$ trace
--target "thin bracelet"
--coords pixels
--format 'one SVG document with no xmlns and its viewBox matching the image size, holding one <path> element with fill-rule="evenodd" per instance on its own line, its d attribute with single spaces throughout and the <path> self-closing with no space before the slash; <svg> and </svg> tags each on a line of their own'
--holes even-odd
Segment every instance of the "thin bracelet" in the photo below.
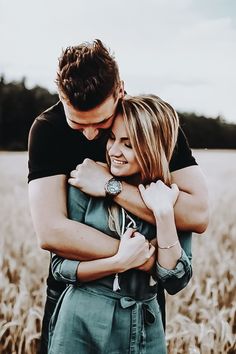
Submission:
<svg viewBox="0 0 236 354">
<path fill-rule="evenodd" d="M 165 247 L 160 247 L 158 244 L 158 248 L 161 249 L 169 249 L 173 247 L 177 244 L 179 240 L 178 240 L 172 244 Z"/>
</svg>

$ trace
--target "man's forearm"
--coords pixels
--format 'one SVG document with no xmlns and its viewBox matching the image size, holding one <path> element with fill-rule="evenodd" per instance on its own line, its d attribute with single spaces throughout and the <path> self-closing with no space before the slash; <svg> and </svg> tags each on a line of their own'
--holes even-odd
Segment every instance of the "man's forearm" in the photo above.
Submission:
<svg viewBox="0 0 236 354">
<path fill-rule="evenodd" d="M 181 191 L 179 194 L 179 196 L 174 208 L 174 212 L 176 225 L 177 229 L 181 231 L 190 231 L 198 233 L 202 233 L 205 231 L 208 224 L 209 215 L 208 214 L 208 207 L 207 203 L 204 199 L 197 201 L 197 197 L 194 198 L 191 194 Z"/>
<path fill-rule="evenodd" d="M 75 221 L 68 219 L 67 212 L 67 180 L 65 175 L 57 175 L 34 180 L 29 183 L 29 201 L 34 228 L 38 239 L 39 245 L 44 249 L 52 252 L 69 259 L 87 260 L 103 258 L 113 256 L 118 250 L 119 241 L 93 228 Z"/>
<path fill-rule="evenodd" d="M 151 210 L 147 208 L 147 207 L 144 203 L 140 195 L 138 188 L 125 182 L 122 182 L 122 192 L 115 197 L 114 201 L 118 204 L 123 207 L 131 213 L 135 215 L 143 220 L 152 224 L 155 225 L 155 218 Z"/>
<path fill-rule="evenodd" d="M 208 191 L 206 179 L 200 168 L 197 166 L 191 166 L 181 170 L 177 170 L 171 174 L 172 179 L 172 183 L 176 183 L 180 191 L 179 196 L 175 205 L 174 210 L 175 220 L 177 228 L 181 231 L 191 231 L 195 232 L 200 233 L 204 232 L 208 224 L 209 218 Z"/>
<path fill-rule="evenodd" d="M 40 246 L 44 249 L 55 253 L 67 259 L 90 260 L 110 257 L 116 254 L 119 246 L 119 241 L 87 225 L 69 219 L 63 218 L 63 220 L 57 222 L 55 226 L 52 225 L 47 227 L 47 231 L 39 237 L 40 241 Z"/>
<path fill-rule="evenodd" d="M 194 165 L 171 172 L 172 183 L 174 183 L 178 186 L 180 193 L 178 201 L 174 210 L 176 224 L 179 230 L 201 232 L 205 231 L 208 221 L 208 211 L 207 190 L 206 181 L 199 167 Z M 86 159 L 83 164 L 77 166 L 76 170 L 72 171 L 73 178 L 69 179 L 70 184 L 80 189 L 87 194 L 96 197 L 105 197 L 105 191 L 104 187 L 108 180 L 112 177 L 107 167 L 102 166 L 91 160 Z M 123 181 L 122 183 L 123 187 L 121 193 L 116 196 L 114 200 L 117 203 L 133 214 L 146 221 L 155 225 L 155 220 L 152 212 L 145 206 L 139 193 L 138 188 Z M 93 182 L 87 177 L 93 175 Z"/>
<path fill-rule="evenodd" d="M 177 229 L 181 231 L 191 231 L 200 233 L 204 232 L 208 222 L 208 209 L 207 204 L 204 198 L 198 198 L 198 196 L 182 191 L 180 191 L 179 196 L 174 208 L 174 212 L 176 225 Z M 123 182 L 123 187 L 122 192 L 114 199 L 117 203 L 135 215 L 146 221 L 155 225 L 155 219 L 152 211 L 147 208 L 142 199 L 139 192 L 137 187 L 128 184 Z"/>
</svg>

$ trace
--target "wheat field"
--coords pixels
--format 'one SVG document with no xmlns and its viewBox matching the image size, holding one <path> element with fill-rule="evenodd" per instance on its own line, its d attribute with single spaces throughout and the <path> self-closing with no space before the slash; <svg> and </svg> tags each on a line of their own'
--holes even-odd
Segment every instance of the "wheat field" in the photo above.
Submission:
<svg viewBox="0 0 236 354">
<path fill-rule="evenodd" d="M 168 315 L 166 336 L 169 354 L 207 354 L 236 353 L 236 276 L 235 272 L 236 268 L 234 253 L 236 242 L 236 190 L 235 186 L 236 168 L 236 151 L 208 151 L 194 151 L 194 153 L 207 178 L 209 189 L 211 205 L 211 220 L 207 231 L 202 236 L 194 235 L 193 246 L 193 261 L 194 275 L 188 287 L 173 297 L 168 296 L 167 303 Z M 33 230 L 28 205 L 26 176 L 27 172 L 27 153 L 12 153 L 0 152 L 0 243 L 0 354 L 35 354 L 39 341 L 41 323 L 45 298 L 45 281 L 49 262 L 48 253 L 39 249 Z"/>
</svg>

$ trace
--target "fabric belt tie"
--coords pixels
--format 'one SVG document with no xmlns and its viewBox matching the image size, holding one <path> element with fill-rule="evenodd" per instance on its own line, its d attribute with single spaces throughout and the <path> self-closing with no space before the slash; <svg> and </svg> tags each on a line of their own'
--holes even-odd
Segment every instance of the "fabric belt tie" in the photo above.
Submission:
<svg viewBox="0 0 236 354">
<path fill-rule="evenodd" d="M 129 297 L 124 297 L 120 298 L 120 304 L 123 309 L 129 308 L 130 307 L 134 307 L 138 310 L 140 309 L 142 313 L 141 318 L 142 318 L 141 329 L 141 341 L 140 346 L 138 350 L 139 353 L 145 354 L 146 352 L 146 337 L 145 324 L 150 325 L 154 323 L 156 318 L 155 314 L 151 308 L 148 303 L 149 301 L 153 300 L 153 298 L 148 300 L 147 302 L 137 301 Z M 132 319 L 132 331 L 133 338 L 134 340 L 131 339 L 130 348 L 130 353 L 136 353 L 136 350 L 135 350 L 133 345 L 135 341 L 136 333 L 135 334 L 136 314 L 134 310 L 133 310 L 131 315 Z"/>
<path fill-rule="evenodd" d="M 146 334 L 145 325 L 150 325 L 154 323 L 156 319 L 156 313 L 149 304 L 154 299 L 156 304 L 156 294 L 150 298 L 141 300 L 136 300 L 128 296 L 124 296 L 118 292 L 110 291 L 102 287 L 94 289 L 88 286 L 83 286 L 85 287 L 81 287 L 81 291 L 88 291 L 99 295 L 100 294 L 104 296 L 118 300 L 120 306 L 124 309 L 131 308 L 131 330 L 130 347 L 129 354 L 146 354 Z"/>
<path fill-rule="evenodd" d="M 121 307 L 125 309 L 133 306 L 137 304 L 141 305 L 142 310 L 143 314 L 143 319 L 145 323 L 149 325 L 154 323 L 156 317 L 155 316 L 155 315 L 150 307 L 147 302 L 140 302 L 128 297 L 121 297 L 120 300 Z"/>
</svg>

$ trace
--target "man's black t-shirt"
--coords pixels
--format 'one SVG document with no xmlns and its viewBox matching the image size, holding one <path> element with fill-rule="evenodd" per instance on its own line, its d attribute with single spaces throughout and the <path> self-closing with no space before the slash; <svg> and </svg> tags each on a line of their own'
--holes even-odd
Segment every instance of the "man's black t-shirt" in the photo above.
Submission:
<svg viewBox="0 0 236 354">
<path fill-rule="evenodd" d="M 76 165 L 82 163 L 85 158 L 90 158 L 97 161 L 105 161 L 105 156 L 104 152 L 105 146 L 105 136 L 97 140 L 90 141 L 86 139 L 82 133 L 72 129 L 67 124 L 62 103 L 58 101 L 58 103 L 41 114 L 34 122 L 31 128 L 29 138 L 29 171 L 28 180 L 30 181 L 38 178 L 61 174 L 68 174 L 71 170 L 75 169 Z"/>
<path fill-rule="evenodd" d="M 89 158 L 98 161 L 106 162 L 105 161 L 106 134 L 96 140 L 90 141 L 86 139 L 82 133 L 72 129 L 67 124 L 62 103 L 60 101 L 36 118 L 31 128 L 29 138 L 29 159 L 28 164 L 29 168 L 28 181 L 44 177 L 62 174 L 68 175 L 78 164 L 82 163 L 85 158 Z M 170 172 L 197 164 L 192 154 L 185 136 L 180 127 L 177 142 L 170 164 Z M 52 274 L 50 265 L 49 270 L 49 275 L 47 280 L 48 290 L 48 296 L 52 292 L 56 292 L 57 296 L 65 289 L 65 284 L 55 280 Z M 164 289 L 160 287 L 158 297 L 158 301 L 161 308 L 163 319 L 163 323 L 165 323 L 165 304 Z"/>
<path fill-rule="evenodd" d="M 86 139 L 82 133 L 72 129 L 67 124 L 62 103 L 59 101 L 58 103 L 41 114 L 34 122 L 31 128 L 29 139 L 29 170 L 28 181 L 38 178 L 61 174 L 69 174 L 71 170 L 75 169 L 76 165 L 82 163 L 85 158 L 89 158 L 98 161 L 105 162 L 105 152 L 106 138 L 105 134 L 99 139 L 90 141 Z M 174 171 L 180 169 L 196 164 L 182 129 L 179 129 L 178 140 L 170 164 L 170 171 Z"/>
</svg>

